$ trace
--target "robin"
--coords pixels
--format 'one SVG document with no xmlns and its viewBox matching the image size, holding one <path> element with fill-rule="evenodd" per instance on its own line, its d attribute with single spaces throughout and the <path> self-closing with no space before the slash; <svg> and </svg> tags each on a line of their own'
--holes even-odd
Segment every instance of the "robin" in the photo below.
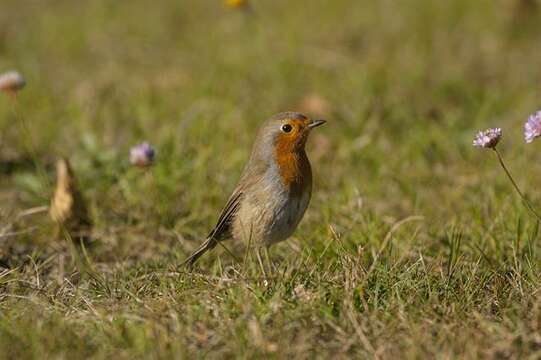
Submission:
<svg viewBox="0 0 541 360">
<path fill-rule="evenodd" d="M 216 225 L 205 241 L 184 263 L 191 268 L 198 258 L 216 246 L 220 242 L 231 238 L 266 247 L 289 238 L 301 220 L 310 201 L 312 186 L 312 171 L 305 149 L 307 139 L 312 129 L 325 123 L 325 120 L 312 120 L 298 112 L 284 112 L 273 116 L 260 127 L 248 162 L 235 189 L 223 209 Z"/>
</svg>

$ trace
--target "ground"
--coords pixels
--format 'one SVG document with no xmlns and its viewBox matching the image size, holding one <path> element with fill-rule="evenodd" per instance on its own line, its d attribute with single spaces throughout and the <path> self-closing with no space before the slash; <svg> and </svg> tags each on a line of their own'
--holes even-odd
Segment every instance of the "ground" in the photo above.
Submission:
<svg viewBox="0 0 541 360">
<path fill-rule="evenodd" d="M 499 147 L 512 173 L 534 206 L 541 207 L 539 143 L 524 144 L 522 127 L 529 114 L 540 108 L 540 6 L 534 0 L 376 1 L 251 1 L 243 2 L 201 1 L 32 1 L 4 0 L 0 14 L 0 72 L 16 68 L 27 78 L 27 87 L 16 97 L 0 96 L 0 358 L 253 358 L 257 357 L 342 358 L 537 358 L 541 353 L 540 241 L 536 219 L 526 210 L 490 150 L 472 148 L 473 137 L 478 129 L 501 126 L 504 135 Z M 179 266 L 212 228 L 248 157 L 257 126 L 270 115 L 285 110 L 296 110 L 329 122 L 312 134 L 307 148 L 314 172 L 314 193 L 307 214 L 291 239 L 270 249 L 273 271 L 265 278 L 252 253 L 237 253 L 237 261 L 221 248 L 202 258 L 192 273 Z M 59 236 L 44 211 L 54 187 L 54 160 L 62 155 L 70 159 L 93 220 L 93 242 L 82 248 Z M 146 139 L 157 148 L 156 166 L 148 169 L 131 168 L 128 163 L 129 147 Z"/>
</svg>

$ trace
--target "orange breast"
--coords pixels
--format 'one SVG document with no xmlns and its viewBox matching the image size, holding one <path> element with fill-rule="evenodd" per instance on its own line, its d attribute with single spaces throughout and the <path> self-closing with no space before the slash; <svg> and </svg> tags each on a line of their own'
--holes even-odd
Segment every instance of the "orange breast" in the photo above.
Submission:
<svg viewBox="0 0 541 360">
<path fill-rule="evenodd" d="M 291 196 L 300 197 L 306 191 L 311 189 L 312 181 L 312 175 L 309 161 L 303 148 L 299 149 L 298 144 L 288 138 L 279 138 L 276 143 L 275 154 L 276 161 L 281 179 L 284 185 L 289 188 Z"/>
</svg>

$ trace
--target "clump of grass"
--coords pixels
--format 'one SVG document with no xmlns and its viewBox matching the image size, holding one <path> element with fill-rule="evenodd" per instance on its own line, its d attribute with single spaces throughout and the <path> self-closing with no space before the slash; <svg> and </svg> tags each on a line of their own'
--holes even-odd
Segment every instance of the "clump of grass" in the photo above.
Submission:
<svg viewBox="0 0 541 360">
<path fill-rule="evenodd" d="M 534 30 L 540 15 L 532 11 L 514 17 L 504 3 L 482 0 L 384 2 L 339 0 L 306 2 L 280 1 L 250 3 L 255 12 L 238 12 L 214 2 L 165 0 L 155 7 L 142 0 L 112 3 L 104 0 L 80 3 L 45 0 L 39 5 L 7 0 L 0 14 L 0 67 L 25 69 L 33 81 L 13 100 L 0 96 L 0 163 L 16 154 L 32 153 L 42 171 L 28 166 L 0 166 L 0 358 L 234 358 L 286 357 L 399 358 L 535 358 L 539 352 L 541 263 L 538 224 L 520 204 L 509 201 L 508 179 L 497 176 L 499 169 L 470 150 L 469 133 L 496 119 L 507 132 L 519 131 L 516 115 L 538 106 L 540 43 Z M 266 281 L 251 253 L 239 264 L 219 250 L 202 261 L 197 272 L 178 271 L 178 265 L 205 236 L 246 160 L 257 127 L 269 114 L 302 106 L 325 114 L 330 126 L 308 148 L 314 171 L 313 201 L 294 238 L 271 250 L 274 272 Z M 63 241 L 53 241 L 42 211 L 52 190 L 43 184 L 54 179 L 55 154 L 70 154 L 93 221 L 93 246 L 72 252 Z M 496 146 L 520 173 L 513 174 L 533 205 L 540 202 L 538 152 L 524 150 L 507 138 Z M 151 168 L 127 167 L 126 150 L 133 141 L 149 137 L 160 155 Z M 32 141 L 21 135 L 21 114 Z M 153 204 L 153 183 L 159 197 L 159 212 Z M 306 103 L 305 94 L 318 94 Z M 531 29 L 522 26 L 526 16 Z"/>
</svg>

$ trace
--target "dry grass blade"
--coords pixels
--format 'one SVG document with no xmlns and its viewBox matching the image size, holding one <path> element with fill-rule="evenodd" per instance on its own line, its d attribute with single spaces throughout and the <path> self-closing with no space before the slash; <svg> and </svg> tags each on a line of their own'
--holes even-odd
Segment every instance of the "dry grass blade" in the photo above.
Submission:
<svg viewBox="0 0 541 360">
<path fill-rule="evenodd" d="M 50 217 L 57 223 L 59 230 L 64 229 L 70 233 L 73 238 L 78 238 L 80 234 L 87 234 L 92 224 L 84 198 L 78 188 L 77 181 L 74 173 L 68 160 L 62 158 L 58 160 L 56 165 L 57 177 L 55 190 L 51 202 L 49 210 Z"/>
<path fill-rule="evenodd" d="M 378 260 L 390 241 L 394 232 L 403 225 L 409 222 L 416 221 L 420 221 L 424 220 L 424 216 L 409 216 L 395 223 L 387 233 L 380 247 L 373 260 L 371 265 L 366 274 L 365 278 L 368 278 L 369 276 L 374 270 L 378 263 Z"/>
</svg>

